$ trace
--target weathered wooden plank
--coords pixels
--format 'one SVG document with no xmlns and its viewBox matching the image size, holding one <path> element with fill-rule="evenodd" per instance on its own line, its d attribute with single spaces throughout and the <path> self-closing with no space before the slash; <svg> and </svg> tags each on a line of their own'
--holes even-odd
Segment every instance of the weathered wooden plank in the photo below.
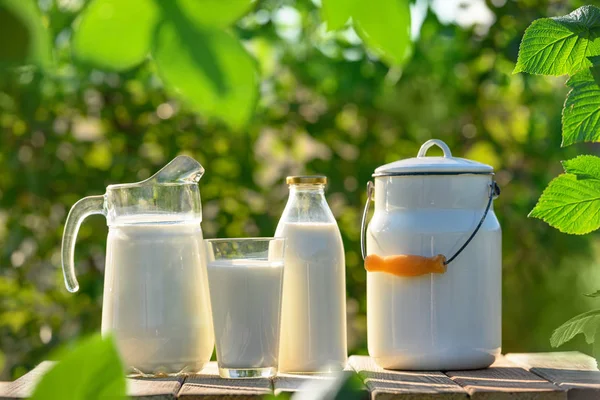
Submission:
<svg viewBox="0 0 600 400">
<path fill-rule="evenodd" d="M 185 377 L 183 376 L 179 376 L 175 377 L 143 377 L 127 378 L 127 393 L 129 397 L 137 399 L 167 400 L 176 399 L 179 392 L 183 384 Z"/>
<path fill-rule="evenodd" d="M 593 358 L 578 352 L 557 352 L 553 353 L 507 354 L 507 359 L 552 382 L 556 385 L 567 390 L 567 395 L 569 400 L 596 400 L 600 399 L 600 372 L 597 367 L 596 362 Z"/>
<path fill-rule="evenodd" d="M 11 400 L 15 398 L 13 397 L 9 397 L 9 394 L 12 388 L 13 382 L 0 382 L 0 400 Z"/>
<path fill-rule="evenodd" d="M 41 377 L 54 365 L 54 362 L 48 361 L 44 361 L 35 367 L 35 368 L 8 385 L 4 385 L 0 390 L 0 399 L 21 399 L 30 397 L 33 392 L 33 390 Z"/>
<path fill-rule="evenodd" d="M 594 359 L 581 353 L 561 353 L 510 354 L 504 358 L 500 358 L 490 369 L 471 371 L 449 371 L 445 374 L 435 371 L 429 372 L 385 370 L 377 366 L 369 357 L 359 356 L 350 357 L 349 365 L 360 374 L 371 393 L 371 399 L 400 399 L 404 400 L 441 399 L 466 399 L 468 392 L 473 400 L 564 400 L 567 395 L 568 400 L 600 400 L 600 375 Z M 330 375 L 301 375 L 281 374 L 272 381 L 265 378 L 246 380 L 222 379 L 218 377 L 217 365 L 213 361 L 199 374 L 187 377 L 151 378 L 134 377 L 127 380 L 129 396 L 138 399 L 174 399 L 178 397 L 189 399 L 255 399 L 272 392 L 274 383 L 276 393 L 292 393 L 298 391 L 307 381 L 327 382 L 334 378 Z M 44 362 L 14 382 L 0 382 L 0 400 L 29 398 L 40 377 L 52 366 L 53 362 Z"/>
<path fill-rule="evenodd" d="M 496 361 L 490 368 L 478 370 L 460 371 L 447 371 L 446 375 L 465 389 L 473 400 L 563 400 L 567 399 L 566 391 L 538 376 L 520 367 L 501 356 Z"/>
<path fill-rule="evenodd" d="M 466 399 L 468 395 L 464 389 L 444 374 L 438 371 L 398 371 L 381 369 L 369 356 L 350 356 L 349 364 L 364 380 L 373 400 L 399 399 L 404 400 L 412 400 L 432 398 L 443 400 Z"/>
<path fill-rule="evenodd" d="M 187 400 L 196 399 L 201 399 L 205 400 L 210 399 L 256 399 L 273 392 L 271 380 L 266 378 L 246 379 L 224 379 L 219 377 L 218 372 L 218 368 L 216 362 L 211 362 L 198 374 L 188 376 L 185 381 L 179 392 L 179 397 Z"/>
</svg>

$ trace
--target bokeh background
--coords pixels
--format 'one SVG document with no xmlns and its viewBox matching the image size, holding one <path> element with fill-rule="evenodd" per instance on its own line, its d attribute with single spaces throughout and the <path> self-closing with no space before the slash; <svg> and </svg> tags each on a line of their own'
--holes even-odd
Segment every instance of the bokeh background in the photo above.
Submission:
<svg viewBox="0 0 600 400">
<path fill-rule="evenodd" d="M 365 279 L 359 248 L 360 218 L 366 197 L 365 186 L 376 166 L 415 155 L 421 143 L 431 138 L 443 139 L 456 155 L 488 163 L 497 170 L 497 180 L 503 191 L 495 206 L 503 231 L 503 351 L 547 351 L 552 330 L 573 316 L 594 306 L 594 300 L 581 295 L 600 289 L 597 236 L 568 236 L 527 215 L 547 183 L 562 170 L 559 161 L 581 153 L 599 153 L 594 145 L 578 145 L 560 149 L 560 112 L 567 92 L 563 79 L 512 74 L 524 29 L 536 18 L 566 14 L 585 3 L 580 1 L 526 0 L 418 0 L 413 6 L 413 56 L 403 67 L 389 68 L 367 52 L 354 31 L 326 32 L 315 1 L 261 0 L 234 28 L 257 60 L 261 71 L 260 99 L 251 122 L 241 133 L 228 130 L 227 126 L 204 118 L 169 96 L 148 62 L 123 74 L 108 73 L 75 63 L 70 50 L 71 25 L 86 2 L 79 0 L 45 0 L 40 2 L 53 38 L 58 66 L 52 75 L 33 69 L 1 70 L 0 75 L 0 381 L 17 378 L 42 360 L 56 347 L 100 329 L 105 243 L 108 228 L 102 216 L 91 216 L 81 228 L 75 257 L 81 292 L 70 295 L 64 286 L 60 264 L 60 244 L 66 214 L 73 203 L 87 195 L 102 194 L 108 184 L 140 181 L 149 176 L 180 153 L 197 158 L 207 169 L 200 185 L 203 202 L 205 237 L 272 235 L 287 198 L 286 175 L 319 173 L 329 176 L 328 200 L 340 226 L 346 251 L 350 352 L 366 354 Z M 564 348 L 590 352 L 580 337 Z"/>
</svg>

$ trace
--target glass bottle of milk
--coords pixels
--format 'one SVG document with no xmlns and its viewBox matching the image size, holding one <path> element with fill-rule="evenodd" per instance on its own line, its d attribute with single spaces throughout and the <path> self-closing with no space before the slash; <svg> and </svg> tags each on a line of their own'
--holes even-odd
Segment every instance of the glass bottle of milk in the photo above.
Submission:
<svg viewBox="0 0 600 400">
<path fill-rule="evenodd" d="M 289 199 L 276 230 L 276 237 L 286 237 L 285 263 L 282 305 L 279 368 L 280 372 L 301 373 L 324 372 L 344 369 L 347 358 L 345 260 L 344 250 L 340 232 L 335 219 L 326 201 L 324 191 L 328 179 L 324 176 L 289 176 L 286 180 L 290 190 Z"/>
</svg>

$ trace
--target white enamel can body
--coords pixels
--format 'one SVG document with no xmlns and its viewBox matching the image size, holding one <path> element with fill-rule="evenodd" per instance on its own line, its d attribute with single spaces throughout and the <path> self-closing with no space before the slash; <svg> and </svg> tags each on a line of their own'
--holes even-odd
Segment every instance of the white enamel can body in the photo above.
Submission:
<svg viewBox="0 0 600 400">
<path fill-rule="evenodd" d="M 441 169 L 438 176 L 435 171 L 411 174 L 375 174 L 374 197 L 375 211 L 366 231 L 366 253 L 382 256 L 409 254 L 425 256 L 445 255 L 449 259 L 464 245 L 481 221 L 480 227 L 467 246 L 447 266 L 447 271 L 442 274 L 427 274 L 416 277 L 401 277 L 385 272 L 367 272 L 368 349 L 377 364 L 384 368 L 422 370 L 474 369 L 488 367 L 500 353 L 501 341 L 501 228 L 493 210 L 491 198 L 496 192 L 492 173 L 449 171 Z"/>
</svg>

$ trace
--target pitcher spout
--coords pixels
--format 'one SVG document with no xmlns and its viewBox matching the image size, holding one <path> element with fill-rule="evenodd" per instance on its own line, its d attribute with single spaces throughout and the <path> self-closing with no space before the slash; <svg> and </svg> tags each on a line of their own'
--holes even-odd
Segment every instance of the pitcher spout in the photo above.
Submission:
<svg viewBox="0 0 600 400">
<path fill-rule="evenodd" d="M 199 162 L 188 156 L 180 155 L 175 158 L 151 177 L 139 183 L 142 184 L 150 184 L 179 183 L 183 184 L 188 183 L 197 183 L 204 174 L 205 170 Z"/>
</svg>

